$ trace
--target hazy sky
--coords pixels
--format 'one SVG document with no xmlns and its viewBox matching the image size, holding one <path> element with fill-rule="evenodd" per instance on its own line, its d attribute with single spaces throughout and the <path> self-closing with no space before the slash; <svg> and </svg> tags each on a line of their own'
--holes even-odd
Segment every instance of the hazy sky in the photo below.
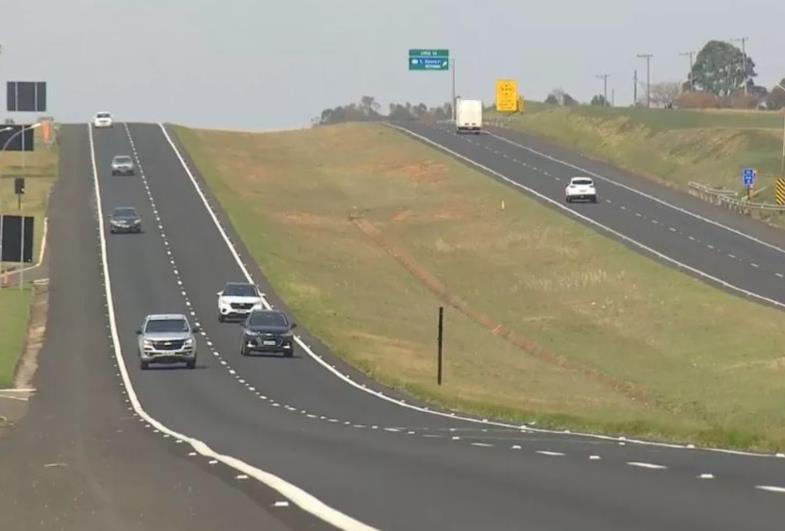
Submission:
<svg viewBox="0 0 785 531">
<path fill-rule="evenodd" d="M 700 49 L 707 40 L 749 36 L 748 52 L 758 65 L 758 83 L 768 86 L 785 75 L 785 4 L 780 0 L 725 1 L 721 0 L 563 0 L 557 1 L 483 0 L 0 0 L 0 80 L 48 80 L 50 114 L 62 121 L 85 121 L 97 110 L 111 110 L 121 119 L 155 121 L 164 120 L 211 127 L 259 129 L 305 126 L 326 107 L 357 100 L 362 95 L 373 95 L 386 105 L 389 101 L 439 103 L 450 99 L 449 73 L 407 71 L 407 49 L 421 47 L 448 47 L 457 61 L 458 95 L 492 101 L 495 78 L 516 78 L 523 95 L 542 100 L 552 88 L 561 87 L 583 102 L 603 89 L 597 74 L 609 73 L 616 104 L 631 104 L 635 67 L 645 76 L 644 62 L 634 56 L 653 52 L 652 81 L 685 79 L 689 61 L 678 52 Z"/>
</svg>

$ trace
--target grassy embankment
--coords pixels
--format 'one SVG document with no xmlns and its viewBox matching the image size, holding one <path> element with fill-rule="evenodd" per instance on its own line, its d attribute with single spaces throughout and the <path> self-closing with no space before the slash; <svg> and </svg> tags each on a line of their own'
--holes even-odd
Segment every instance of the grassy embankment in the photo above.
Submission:
<svg viewBox="0 0 785 531">
<path fill-rule="evenodd" d="M 178 129 L 178 133 L 252 253 L 299 320 L 339 354 L 378 380 L 440 404 L 500 418 L 535 421 L 540 424 L 692 441 L 723 446 L 785 448 L 785 314 L 725 293 L 647 259 L 504 186 L 381 125 L 346 125 L 303 131 L 255 134 Z M 439 304 L 446 304 L 446 384 L 435 386 L 435 314 Z"/>
<path fill-rule="evenodd" d="M 608 108 L 585 106 L 566 108 L 532 102 L 524 114 L 509 118 L 509 126 L 547 138 L 594 158 L 609 162 L 619 167 L 656 178 L 661 181 L 685 189 L 689 180 L 743 192 L 740 176 L 742 167 L 755 167 L 759 172 L 758 188 L 765 188 L 757 199 L 773 202 L 773 180 L 779 177 L 782 151 L 783 117 L 782 113 L 750 111 L 708 110 L 704 111 L 633 108 Z M 488 119 L 500 118 L 496 113 L 488 113 Z"/>
<path fill-rule="evenodd" d="M 34 249 L 34 262 L 37 259 L 42 241 L 43 229 L 50 189 L 57 175 L 57 146 L 47 148 L 41 138 L 37 135 L 35 152 L 25 154 L 24 169 L 22 165 L 22 153 L 0 153 L 0 212 L 10 215 L 31 215 L 35 217 Z M 14 288 L 0 289 L 0 388 L 11 386 L 16 363 L 23 347 L 29 315 L 32 292 L 28 286 L 21 290 Z M 4 178 L 18 175 L 26 176 L 26 192 L 22 199 L 22 210 L 18 209 L 17 199 L 14 190 L 13 179 Z M 3 263 L 3 268 L 19 265 Z"/>
</svg>

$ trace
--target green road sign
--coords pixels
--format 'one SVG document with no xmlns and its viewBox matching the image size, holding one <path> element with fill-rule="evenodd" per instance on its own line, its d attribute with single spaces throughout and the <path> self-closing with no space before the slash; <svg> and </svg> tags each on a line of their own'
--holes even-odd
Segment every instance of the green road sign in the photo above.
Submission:
<svg viewBox="0 0 785 531">
<path fill-rule="evenodd" d="M 445 49 L 410 49 L 408 59 L 409 70 L 414 70 L 418 71 L 427 70 L 444 71 L 449 70 L 449 50 Z"/>
</svg>

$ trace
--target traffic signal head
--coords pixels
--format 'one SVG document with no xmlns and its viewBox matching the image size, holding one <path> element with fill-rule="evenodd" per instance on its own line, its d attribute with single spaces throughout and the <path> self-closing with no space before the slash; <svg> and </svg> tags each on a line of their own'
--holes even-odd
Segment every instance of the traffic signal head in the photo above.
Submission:
<svg viewBox="0 0 785 531">
<path fill-rule="evenodd" d="M 20 195 L 24 194 L 25 192 L 25 179 L 22 177 L 17 177 L 14 181 L 15 194 Z"/>
</svg>

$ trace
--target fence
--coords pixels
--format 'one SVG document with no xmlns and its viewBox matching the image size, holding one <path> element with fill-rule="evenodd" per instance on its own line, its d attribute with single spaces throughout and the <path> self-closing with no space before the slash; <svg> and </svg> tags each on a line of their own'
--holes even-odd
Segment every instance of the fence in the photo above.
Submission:
<svg viewBox="0 0 785 531">
<path fill-rule="evenodd" d="M 744 214 L 749 215 L 754 211 L 759 212 L 785 212 L 785 205 L 780 205 L 768 203 L 758 203 L 738 198 L 737 192 L 723 189 L 717 189 L 695 182 L 688 182 L 690 194 L 703 200 Z"/>
</svg>

